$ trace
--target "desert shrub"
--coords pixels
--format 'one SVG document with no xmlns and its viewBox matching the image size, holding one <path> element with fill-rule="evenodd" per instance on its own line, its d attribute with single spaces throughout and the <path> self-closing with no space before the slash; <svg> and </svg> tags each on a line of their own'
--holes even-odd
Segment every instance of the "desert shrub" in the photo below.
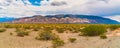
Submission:
<svg viewBox="0 0 120 48">
<path fill-rule="evenodd" d="M 55 39 L 57 40 L 52 40 L 53 48 L 56 48 L 60 46 L 62 46 L 66 43 L 64 41 L 60 39 Z"/>
<path fill-rule="evenodd" d="M 104 35 L 100 35 L 101 40 L 102 39 L 106 39 L 107 37 L 107 36 L 103 34 Z"/>
<path fill-rule="evenodd" d="M 23 32 L 19 32 L 18 31 L 17 36 L 24 37 L 24 33 Z"/>
<path fill-rule="evenodd" d="M 18 32 L 25 31 L 27 29 L 21 28 L 16 28 L 16 31 L 14 32 Z"/>
<path fill-rule="evenodd" d="M 15 32 L 18 32 L 22 30 L 20 28 L 16 28 Z"/>
<path fill-rule="evenodd" d="M 118 25 L 110 25 L 110 27 L 108 27 L 112 30 L 116 30 L 114 29 L 120 28 L 120 26 Z"/>
<path fill-rule="evenodd" d="M 31 29 L 31 26 L 25 26 L 22 28 L 27 29 Z"/>
<path fill-rule="evenodd" d="M 34 28 L 33 31 L 39 31 L 39 28 Z"/>
<path fill-rule="evenodd" d="M 4 25 L 5 28 L 13 28 L 13 26 L 9 25 Z"/>
<path fill-rule="evenodd" d="M 5 29 L 0 29 L 0 32 L 5 32 L 7 30 Z"/>
<path fill-rule="evenodd" d="M 78 33 L 80 29 L 77 29 L 77 26 L 76 28 L 74 27 L 70 27 L 65 30 L 68 30 L 72 32 L 70 33 Z"/>
<path fill-rule="evenodd" d="M 58 36 L 50 31 L 45 31 L 45 30 L 41 32 L 40 31 L 39 36 L 38 36 L 34 39 L 41 40 L 53 40 L 59 38 Z"/>
<path fill-rule="evenodd" d="M 77 33 L 81 31 L 82 30 L 77 28 L 75 29 L 74 30 L 72 33 Z"/>
<path fill-rule="evenodd" d="M 24 36 L 28 36 L 29 35 L 29 31 L 23 31 L 25 30 L 17 32 L 17 36 L 24 37 Z"/>
<path fill-rule="evenodd" d="M 90 36 L 97 36 L 105 33 L 106 32 L 106 28 L 104 26 L 100 25 L 99 26 L 97 25 L 91 25 L 89 26 L 84 28 L 81 33 L 83 34 L 81 35 Z"/>
<path fill-rule="evenodd" d="M 73 31 L 74 31 L 74 28 L 70 27 L 67 27 L 66 30 Z"/>
<path fill-rule="evenodd" d="M 11 32 L 8 34 L 13 35 L 13 33 Z"/>
<path fill-rule="evenodd" d="M 64 33 L 65 29 L 64 31 L 64 28 L 56 28 L 56 31 L 59 33 Z"/>
<path fill-rule="evenodd" d="M 68 40 L 73 43 L 74 42 L 76 41 L 76 38 L 69 38 Z"/>
<path fill-rule="evenodd" d="M 50 31 L 54 29 L 51 27 L 44 27 L 43 30 L 45 30 Z"/>
</svg>

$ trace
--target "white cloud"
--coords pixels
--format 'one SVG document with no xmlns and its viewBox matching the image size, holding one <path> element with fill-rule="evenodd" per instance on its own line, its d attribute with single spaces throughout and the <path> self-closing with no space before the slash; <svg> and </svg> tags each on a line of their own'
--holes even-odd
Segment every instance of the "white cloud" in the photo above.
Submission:
<svg viewBox="0 0 120 48">
<path fill-rule="evenodd" d="M 105 16 L 105 18 L 107 18 L 118 21 L 119 23 L 120 21 L 120 15 L 117 15 L 113 16 Z"/>
<path fill-rule="evenodd" d="M 10 5 L 8 6 L 3 5 L 6 0 L 1 0 L 0 3 L 0 8 L 3 8 L 1 9 L 0 10 L 0 16 L 6 16 L 19 17 L 23 17 L 30 16 L 38 14 L 83 14 L 98 15 L 109 15 L 107 16 L 112 15 L 120 14 L 120 0 L 53 0 L 47 1 L 45 0 L 41 2 L 41 6 L 36 6 L 30 5 L 32 4 L 27 1 L 29 0 L 25 0 L 25 1 L 27 4 L 28 5 L 24 5 L 21 0 L 15 1 L 16 0 L 11 0 L 11 2 L 9 3 L 7 2 L 6 4 L 8 4 Z M 61 2 L 63 1 L 67 3 L 66 5 L 58 6 L 52 6 L 51 3 L 54 2 L 56 2 L 54 1 Z M 109 2 L 106 2 L 107 1 Z"/>
</svg>

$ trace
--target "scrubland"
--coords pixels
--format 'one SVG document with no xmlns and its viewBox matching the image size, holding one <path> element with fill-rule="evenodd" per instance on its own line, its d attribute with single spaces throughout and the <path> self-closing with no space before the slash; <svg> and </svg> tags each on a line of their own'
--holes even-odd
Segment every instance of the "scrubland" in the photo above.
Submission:
<svg viewBox="0 0 120 48">
<path fill-rule="evenodd" d="M 13 24 L 5 23 L 1 23 L 0 26 L 0 48 L 120 48 L 120 40 L 119 42 L 120 38 L 120 25 L 118 24 Z"/>
</svg>

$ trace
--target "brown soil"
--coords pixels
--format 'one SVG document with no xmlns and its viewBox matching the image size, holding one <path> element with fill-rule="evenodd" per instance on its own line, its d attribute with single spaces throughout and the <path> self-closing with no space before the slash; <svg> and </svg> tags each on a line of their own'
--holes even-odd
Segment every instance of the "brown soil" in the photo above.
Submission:
<svg viewBox="0 0 120 48">
<path fill-rule="evenodd" d="M 116 34 L 118 35 L 114 36 L 111 34 L 106 35 L 109 37 L 106 39 L 100 39 L 100 37 L 85 37 L 77 35 L 80 33 L 71 33 L 67 32 L 69 33 L 55 33 L 60 36 L 61 39 L 65 41 L 65 45 L 60 47 L 61 48 L 120 48 L 120 36 L 119 38 L 120 32 L 119 34 L 115 33 Z M 7 31 L 2 33 L 0 33 L 0 48 L 52 48 L 51 45 L 52 47 L 51 41 L 44 41 L 36 40 L 35 37 L 36 37 L 38 32 L 31 32 L 29 36 L 21 37 L 16 36 L 15 29 L 7 29 Z M 69 42 L 68 39 L 70 38 L 73 37 L 77 39 L 74 43 Z M 10 33 L 13 33 L 13 35 L 10 35 Z M 53 32 L 57 32 L 55 31 L 53 30 Z M 120 31 L 120 29 L 117 30 Z M 114 30 L 113 32 L 115 32 Z"/>
</svg>

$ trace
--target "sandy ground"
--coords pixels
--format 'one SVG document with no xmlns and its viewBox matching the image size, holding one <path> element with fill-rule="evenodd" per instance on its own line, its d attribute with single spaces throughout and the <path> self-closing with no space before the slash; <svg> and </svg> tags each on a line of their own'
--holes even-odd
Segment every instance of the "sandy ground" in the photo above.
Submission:
<svg viewBox="0 0 120 48">
<path fill-rule="evenodd" d="M 57 35 L 59 35 L 61 39 L 65 41 L 65 45 L 58 48 L 120 48 L 120 37 L 119 34 L 120 36 L 119 32 L 118 34 L 119 30 L 117 31 L 112 31 L 114 32 L 118 32 L 116 34 L 118 35 L 114 36 L 112 35 L 114 34 L 109 34 L 107 39 L 101 39 L 98 37 L 83 37 L 78 35 L 78 33 L 61 33 Z M 36 37 L 38 32 L 31 32 L 29 36 L 21 37 L 16 36 L 15 29 L 7 29 L 7 31 L 2 33 L 0 33 L 0 48 L 51 48 L 52 44 L 51 45 L 51 41 L 40 41 L 35 39 L 35 37 Z M 70 43 L 68 40 L 68 38 L 70 38 L 73 37 L 77 39 L 74 43 Z M 11 31 L 13 34 L 14 35 L 10 35 Z M 53 30 L 53 32 L 57 32 L 55 31 Z"/>
</svg>

